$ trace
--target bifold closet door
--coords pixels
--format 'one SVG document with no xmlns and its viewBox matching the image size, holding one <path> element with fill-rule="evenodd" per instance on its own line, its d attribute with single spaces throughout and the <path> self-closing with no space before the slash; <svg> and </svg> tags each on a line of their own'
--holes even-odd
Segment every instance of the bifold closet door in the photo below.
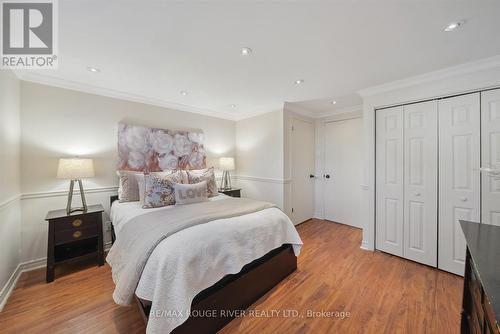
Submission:
<svg viewBox="0 0 500 334">
<path fill-rule="evenodd" d="M 479 92 L 440 100 L 438 108 L 439 118 L 439 224 L 438 251 L 439 255 L 438 268 L 463 276 L 465 263 L 466 244 L 458 220 L 466 220 L 479 222 L 480 218 L 480 99 Z"/>
<path fill-rule="evenodd" d="M 500 89 L 488 91 L 481 93 L 481 137 L 482 159 L 482 165 L 486 167 L 500 163 Z M 500 180 L 497 180 L 487 175 L 483 174 L 481 178 L 482 182 L 481 213 L 482 218 L 480 222 L 500 226 Z"/>
<path fill-rule="evenodd" d="M 383 251 L 403 257 L 403 181 L 403 107 L 395 107 L 376 111 L 376 248 Z"/>
<path fill-rule="evenodd" d="M 404 106 L 404 227 L 404 257 L 414 261 L 433 266 L 437 265 L 437 172 L 438 167 L 437 116 L 437 101 L 430 101 Z"/>
</svg>

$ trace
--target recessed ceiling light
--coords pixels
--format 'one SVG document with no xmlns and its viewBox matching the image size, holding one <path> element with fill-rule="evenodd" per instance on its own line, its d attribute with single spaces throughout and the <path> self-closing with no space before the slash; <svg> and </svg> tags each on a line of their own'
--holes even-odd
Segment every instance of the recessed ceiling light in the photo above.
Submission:
<svg viewBox="0 0 500 334">
<path fill-rule="evenodd" d="M 184 90 L 182 90 L 181 92 L 180 90 L 180 94 L 184 96 L 188 95 L 188 92 Z"/>
<path fill-rule="evenodd" d="M 463 21 L 454 22 L 450 22 L 452 23 L 448 24 L 444 30 L 444 31 L 449 32 L 451 32 L 462 26 L 465 22 L 465 21 L 461 20 Z"/>
<path fill-rule="evenodd" d="M 246 56 L 251 55 L 252 53 L 252 49 L 247 47 L 243 47 L 240 52 L 241 52 L 241 55 Z"/>
<path fill-rule="evenodd" d="M 98 73 L 101 71 L 97 68 L 93 67 L 87 67 L 87 70 L 93 73 Z"/>
<path fill-rule="evenodd" d="M 334 100 L 333 100 L 329 102 L 334 105 L 338 102 Z"/>
<path fill-rule="evenodd" d="M 237 107 L 236 104 L 231 104 L 232 105 L 230 105 L 232 109 L 233 107 L 233 109 Z"/>
<path fill-rule="evenodd" d="M 297 85 L 301 85 L 300 84 L 304 83 L 304 79 L 298 79 L 297 81 L 296 79 L 294 83 Z"/>
</svg>

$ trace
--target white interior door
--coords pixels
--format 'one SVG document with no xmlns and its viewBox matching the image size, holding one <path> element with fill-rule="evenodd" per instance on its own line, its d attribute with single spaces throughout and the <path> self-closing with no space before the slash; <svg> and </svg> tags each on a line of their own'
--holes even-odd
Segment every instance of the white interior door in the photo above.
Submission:
<svg viewBox="0 0 500 334">
<path fill-rule="evenodd" d="M 480 176 L 479 172 L 480 160 L 480 100 L 479 93 L 475 93 L 441 100 L 439 102 L 439 219 L 439 251 L 438 268 L 463 276 L 464 271 L 466 246 L 464 237 L 459 224 L 459 220 L 466 220 L 479 222 L 480 216 Z"/>
<path fill-rule="evenodd" d="M 481 130 L 482 166 L 487 167 L 500 163 L 500 89 L 481 92 Z M 500 226 L 500 181 L 483 174 L 481 178 L 482 180 L 481 214 L 482 218 L 480 222 Z"/>
<path fill-rule="evenodd" d="M 376 113 L 376 248 L 383 251 L 399 256 L 403 256 L 403 223 L 404 219 L 403 212 L 403 124 L 403 107 L 388 108 L 390 109 L 378 110 Z"/>
<path fill-rule="evenodd" d="M 438 158 L 437 125 L 437 101 L 431 101 L 404 106 L 404 219 L 403 233 L 404 237 L 404 257 L 422 263 L 433 266 L 437 266 L 437 181 Z"/>
<path fill-rule="evenodd" d="M 314 123 L 292 118 L 292 126 L 291 155 L 292 163 L 291 172 L 292 180 L 291 189 L 292 211 L 292 221 L 296 224 L 303 222 L 313 217 L 314 205 L 314 177 L 310 177 L 314 174 L 315 155 L 314 130 Z"/>
<path fill-rule="evenodd" d="M 363 159 L 362 155 L 363 149 L 362 143 L 363 133 L 363 122 L 361 118 L 325 123 L 325 176 L 328 175 L 328 178 L 324 177 L 324 214 L 326 219 L 360 228 L 362 227 L 362 213 L 360 210 L 362 203 L 362 177 Z"/>
</svg>

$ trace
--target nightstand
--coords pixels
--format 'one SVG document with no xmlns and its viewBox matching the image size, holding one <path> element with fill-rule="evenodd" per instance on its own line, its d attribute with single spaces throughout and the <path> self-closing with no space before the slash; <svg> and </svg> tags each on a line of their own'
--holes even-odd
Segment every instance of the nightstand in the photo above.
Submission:
<svg viewBox="0 0 500 334">
<path fill-rule="evenodd" d="M 87 212 L 74 212 L 68 215 L 66 210 L 56 210 L 48 212 L 46 219 L 49 223 L 48 238 L 47 261 L 46 279 L 47 283 L 52 282 L 54 278 L 55 265 L 63 263 L 72 262 L 86 259 L 95 258 L 100 267 L 104 264 L 103 232 L 102 225 L 102 215 L 104 208 L 100 205 L 88 206 Z"/>
<path fill-rule="evenodd" d="M 218 192 L 233 197 L 241 197 L 241 188 L 231 188 L 233 189 L 222 190 L 224 189 L 219 189 Z"/>
</svg>

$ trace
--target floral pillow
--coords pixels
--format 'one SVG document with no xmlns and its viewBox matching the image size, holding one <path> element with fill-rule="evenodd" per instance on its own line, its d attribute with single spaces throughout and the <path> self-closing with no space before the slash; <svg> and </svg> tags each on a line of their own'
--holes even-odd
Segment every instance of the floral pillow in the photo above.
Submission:
<svg viewBox="0 0 500 334">
<path fill-rule="evenodd" d="M 175 200 L 174 183 L 182 183 L 183 179 L 182 173 L 179 171 L 174 172 L 174 173 L 166 175 L 162 173 L 156 173 L 146 174 L 144 178 L 144 186 L 145 190 L 144 195 L 144 201 L 143 208 L 153 208 L 166 206 L 175 204 Z"/>
<path fill-rule="evenodd" d="M 188 180 L 188 184 L 192 184 L 198 183 L 206 180 L 208 196 L 211 197 L 218 195 L 217 185 L 215 179 L 214 169 L 212 166 L 211 168 L 198 170 L 187 170 Z"/>
</svg>

